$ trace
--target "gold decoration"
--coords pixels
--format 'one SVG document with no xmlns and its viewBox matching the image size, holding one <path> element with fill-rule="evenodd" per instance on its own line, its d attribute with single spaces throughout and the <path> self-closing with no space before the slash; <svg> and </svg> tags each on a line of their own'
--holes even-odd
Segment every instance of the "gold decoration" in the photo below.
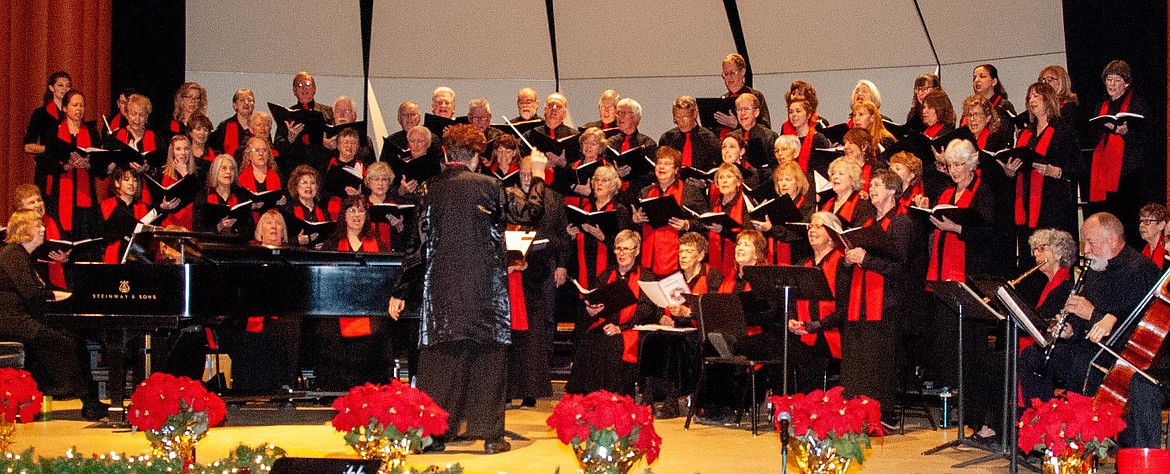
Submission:
<svg viewBox="0 0 1170 474">
<path fill-rule="evenodd" d="M 1097 467 L 1097 459 L 1095 455 L 1091 453 L 1087 453 L 1083 450 L 1073 449 L 1065 449 L 1063 454 L 1059 456 L 1054 455 L 1051 451 L 1047 450 L 1045 452 L 1042 468 L 1042 474 L 1095 474 Z"/>
<path fill-rule="evenodd" d="M 599 444 L 587 443 L 592 445 L 592 449 L 588 449 L 585 444 L 574 446 L 574 451 L 579 463 L 585 474 L 628 474 L 637 462 L 641 460 L 644 454 L 631 447 L 624 449 L 617 446 L 612 447 Z"/>
<path fill-rule="evenodd" d="M 363 460 L 380 460 L 384 463 L 381 472 L 389 472 L 394 468 L 405 470 L 406 466 L 406 457 L 410 450 L 410 439 L 403 437 L 396 440 L 381 436 L 358 441 L 351 446 Z"/>
<path fill-rule="evenodd" d="M 147 438 L 152 442 L 152 455 L 157 458 L 183 460 L 185 473 L 188 467 L 196 462 L 196 444 L 205 436 L 205 432 L 197 435 L 191 429 L 175 432 L 168 427 L 158 430 L 147 430 Z"/>
<path fill-rule="evenodd" d="M 15 435 L 15 424 L 14 420 L 8 420 L 4 414 L 0 414 L 0 452 L 8 452 L 9 447 L 12 442 Z"/>
<path fill-rule="evenodd" d="M 792 437 L 789 443 L 789 454 L 790 462 L 795 463 L 795 467 L 799 472 L 809 474 L 827 474 L 831 473 L 844 474 L 848 470 L 852 460 L 837 454 L 836 450 L 825 440 L 818 439 L 812 436 Z"/>
</svg>

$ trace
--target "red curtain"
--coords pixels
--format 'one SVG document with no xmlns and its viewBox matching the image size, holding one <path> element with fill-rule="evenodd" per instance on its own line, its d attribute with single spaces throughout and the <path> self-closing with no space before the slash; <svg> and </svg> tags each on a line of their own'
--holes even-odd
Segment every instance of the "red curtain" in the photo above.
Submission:
<svg viewBox="0 0 1170 474">
<path fill-rule="evenodd" d="M 31 182 L 33 177 L 33 158 L 23 152 L 22 141 L 30 114 L 36 108 L 41 106 L 48 76 L 59 69 L 69 72 L 73 80 L 73 87 L 80 90 L 86 97 L 86 120 L 97 120 L 110 109 L 111 0 L 6 0 L 7 8 L 0 8 L 0 43 L 0 63 L 6 66 L 3 84 L 0 88 L 0 102 L 6 109 L 0 116 L 0 131 L 4 136 L 3 169 L 0 173 L 0 213 L 7 220 L 11 190 L 20 184 Z"/>
</svg>

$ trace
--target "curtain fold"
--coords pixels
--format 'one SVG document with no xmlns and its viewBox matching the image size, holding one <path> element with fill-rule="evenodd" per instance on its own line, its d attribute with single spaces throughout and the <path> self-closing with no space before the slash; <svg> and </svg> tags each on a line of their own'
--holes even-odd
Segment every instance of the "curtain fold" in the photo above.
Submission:
<svg viewBox="0 0 1170 474">
<path fill-rule="evenodd" d="M 86 120 L 100 120 L 110 109 L 111 0 L 6 0 L 7 7 L 0 11 L 0 63 L 5 67 L 3 84 L 0 88 L 0 102 L 6 109 L 0 113 L 0 131 L 5 139 L 2 153 L 3 169 L 0 174 L 0 215 L 8 216 L 11 189 L 20 184 L 31 182 L 33 177 L 33 157 L 23 152 L 22 141 L 31 112 L 41 105 L 48 76 L 59 69 L 69 72 L 73 79 L 73 87 L 80 90 L 86 98 Z"/>
</svg>

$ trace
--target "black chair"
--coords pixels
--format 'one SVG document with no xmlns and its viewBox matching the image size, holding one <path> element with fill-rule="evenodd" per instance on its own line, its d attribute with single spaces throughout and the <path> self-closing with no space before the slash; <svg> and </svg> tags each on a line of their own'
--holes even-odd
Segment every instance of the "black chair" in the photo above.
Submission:
<svg viewBox="0 0 1170 474">
<path fill-rule="evenodd" d="M 737 341 L 747 335 L 747 327 L 742 302 L 739 295 L 721 294 L 706 294 L 693 297 L 694 317 L 698 323 L 701 346 L 705 348 L 709 342 L 718 355 L 702 357 L 698 381 L 683 429 L 689 429 L 696 408 L 700 403 L 700 397 L 707 373 L 707 367 L 713 365 L 729 365 L 747 374 L 750 383 L 747 389 L 751 392 L 742 398 L 750 398 L 750 409 L 753 435 L 759 435 L 760 410 L 760 401 L 757 394 L 757 375 L 760 371 L 756 366 L 782 365 L 783 361 L 774 359 L 758 360 L 735 354 L 733 350 Z M 689 303 L 692 297 L 688 295 Z"/>
</svg>

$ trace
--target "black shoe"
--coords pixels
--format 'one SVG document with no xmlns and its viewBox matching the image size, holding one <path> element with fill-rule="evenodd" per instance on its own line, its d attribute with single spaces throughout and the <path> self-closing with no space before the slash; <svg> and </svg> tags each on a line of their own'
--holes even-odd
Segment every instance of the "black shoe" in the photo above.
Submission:
<svg viewBox="0 0 1170 474">
<path fill-rule="evenodd" d="M 495 440 L 485 440 L 484 445 L 484 450 L 485 454 L 493 454 L 511 451 L 511 444 L 502 438 L 499 438 Z"/>
<path fill-rule="evenodd" d="M 536 399 L 532 397 L 526 397 L 522 399 L 520 407 L 528 408 L 532 408 L 536 406 Z"/>
<path fill-rule="evenodd" d="M 82 418 L 88 421 L 99 421 L 102 419 L 107 417 L 110 405 L 99 401 L 91 402 L 83 403 L 81 412 L 82 414 Z"/>
</svg>

